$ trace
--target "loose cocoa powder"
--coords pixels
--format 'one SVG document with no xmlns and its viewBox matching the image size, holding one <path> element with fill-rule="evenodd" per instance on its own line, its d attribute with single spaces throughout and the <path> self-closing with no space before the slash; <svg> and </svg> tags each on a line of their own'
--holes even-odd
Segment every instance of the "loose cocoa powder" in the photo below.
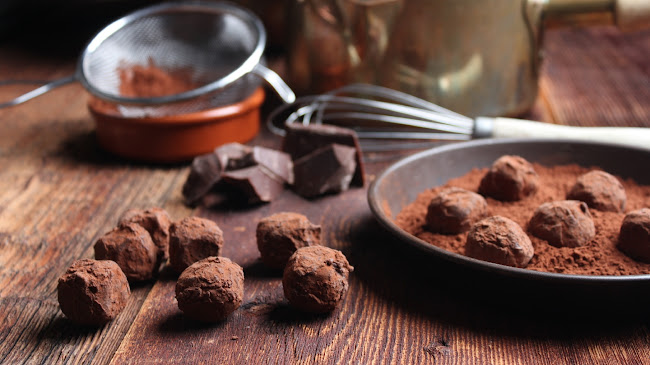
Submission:
<svg viewBox="0 0 650 365">
<path fill-rule="evenodd" d="M 593 240 L 581 247 L 555 247 L 527 232 L 536 251 L 526 269 L 556 273 L 584 275 L 627 275 L 650 274 L 650 264 L 633 260 L 615 247 L 625 212 L 606 212 L 590 209 L 594 222 L 596 234 Z M 519 201 L 503 202 L 487 197 L 489 216 L 500 215 L 511 219 L 527 230 L 529 221 L 537 207 L 546 202 L 564 200 L 579 176 L 598 168 L 587 168 L 576 165 L 569 165 L 549 167 L 534 163 L 533 167 L 539 176 L 539 190 L 531 196 Z M 481 180 L 489 169 L 474 169 L 465 175 L 448 181 L 446 185 L 433 188 L 420 193 L 416 200 L 402 210 L 396 218 L 396 224 L 408 232 L 433 245 L 458 254 L 464 254 L 467 233 L 448 235 L 432 233 L 425 228 L 425 221 L 428 203 L 443 189 L 452 186 L 477 192 Z M 619 178 L 627 194 L 626 212 L 650 206 L 650 186 L 641 186 L 631 179 L 623 180 Z"/>
<path fill-rule="evenodd" d="M 156 97 L 176 94 L 194 89 L 199 86 L 191 80 L 191 70 L 179 69 L 171 71 L 164 70 L 157 66 L 150 58 L 147 65 L 123 65 L 118 68 L 120 83 L 120 95 L 130 97 Z"/>
</svg>

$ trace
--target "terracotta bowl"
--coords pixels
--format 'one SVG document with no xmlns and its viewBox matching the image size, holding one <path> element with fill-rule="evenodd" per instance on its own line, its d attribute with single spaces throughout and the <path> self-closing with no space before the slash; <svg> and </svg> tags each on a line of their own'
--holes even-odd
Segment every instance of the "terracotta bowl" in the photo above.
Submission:
<svg viewBox="0 0 650 365">
<path fill-rule="evenodd" d="M 198 155 L 208 153 L 218 146 L 226 143 L 235 142 L 245 143 L 257 135 L 260 127 L 260 107 L 264 99 L 264 90 L 260 87 L 248 98 L 235 104 L 197 112 L 171 116 L 135 118 L 122 116 L 113 106 L 91 98 L 88 103 L 88 108 L 96 123 L 96 132 L 99 143 L 104 149 L 121 157 L 145 162 L 168 163 L 187 161 Z"/>
</svg>

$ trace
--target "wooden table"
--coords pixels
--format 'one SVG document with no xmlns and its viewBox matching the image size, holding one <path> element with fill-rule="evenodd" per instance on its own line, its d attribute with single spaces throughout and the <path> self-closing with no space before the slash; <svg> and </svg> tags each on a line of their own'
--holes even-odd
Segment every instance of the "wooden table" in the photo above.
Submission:
<svg viewBox="0 0 650 365">
<path fill-rule="evenodd" d="M 116 158 L 97 148 L 92 121 L 86 108 L 87 94 L 79 85 L 65 87 L 21 106 L 0 111 L 0 363 L 250 363 L 381 363 L 404 364 L 427 363 L 472 364 L 497 363 L 540 364 L 625 364 L 650 363 L 650 334 L 647 315 L 625 322 L 602 321 L 599 316 L 580 322 L 541 314 L 536 310 L 516 310 L 534 305 L 513 301 L 511 306 L 489 306 L 491 299 L 462 295 L 454 288 L 454 278 L 423 262 L 418 252 L 403 248 L 374 221 L 366 202 L 366 189 L 357 189 L 309 202 L 287 190 L 276 202 L 252 208 L 220 207 L 190 209 L 183 204 L 180 191 L 188 171 L 187 165 L 162 166 L 133 163 Z M 215 220 L 224 230 L 226 242 L 223 254 L 245 267 L 245 302 L 227 321 L 214 325 L 201 325 L 187 321 L 177 309 L 174 297 L 175 276 L 164 270 L 158 281 L 132 286 L 132 296 L 124 312 L 110 324 L 96 329 L 75 326 L 60 313 L 56 297 L 57 279 L 74 260 L 93 257 L 93 245 L 97 238 L 114 226 L 119 215 L 129 207 L 163 206 L 176 220 L 193 214 Z M 623 34 L 609 27 L 552 30 L 545 37 L 546 53 L 538 101 L 528 117 L 561 124 L 650 127 L 650 32 Z M 349 294 L 341 308 L 326 316 L 303 315 L 291 309 L 283 297 L 280 276 L 260 266 L 254 235 L 257 220 L 280 210 L 301 212 L 323 227 L 325 244 L 343 251 L 356 268 L 351 277 Z M 44 53 L 12 43 L 0 44 L 0 78 L 54 79 L 72 73 L 77 55 Z M 370 180 L 393 160 L 366 153 L 367 173 Z M 265 131 L 251 143 L 277 147 L 280 140 Z M 0 100 L 6 100 L 28 87 L 1 87 Z M 567 310 L 580 312 L 580 303 L 562 303 L 558 297 L 558 306 L 571 305 Z"/>
</svg>

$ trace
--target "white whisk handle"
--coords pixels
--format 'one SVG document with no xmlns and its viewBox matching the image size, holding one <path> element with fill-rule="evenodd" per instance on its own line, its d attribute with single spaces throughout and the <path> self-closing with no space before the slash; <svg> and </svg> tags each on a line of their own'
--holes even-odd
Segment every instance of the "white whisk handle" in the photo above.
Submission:
<svg viewBox="0 0 650 365">
<path fill-rule="evenodd" d="M 482 124 L 488 121 L 485 119 L 492 119 L 492 137 L 499 138 L 520 138 L 525 137 L 559 139 L 568 139 L 594 141 L 615 143 L 645 148 L 650 148 L 650 128 L 618 127 L 581 127 L 569 126 L 507 118 L 481 118 Z"/>
</svg>

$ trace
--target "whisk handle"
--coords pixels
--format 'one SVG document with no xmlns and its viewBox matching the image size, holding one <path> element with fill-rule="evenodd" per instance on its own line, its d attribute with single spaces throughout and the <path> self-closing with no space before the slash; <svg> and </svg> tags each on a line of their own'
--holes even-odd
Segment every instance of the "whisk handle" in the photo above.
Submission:
<svg viewBox="0 0 650 365">
<path fill-rule="evenodd" d="M 21 104 L 36 97 L 48 92 L 53 89 L 73 82 L 77 80 L 76 75 L 72 75 L 64 78 L 53 81 L 37 88 L 19 96 L 8 102 L 0 103 L 0 109 L 7 107 L 16 105 Z"/>
<path fill-rule="evenodd" d="M 484 124 L 491 120 L 492 126 L 492 137 L 499 138 L 514 138 L 529 137 L 540 138 L 581 140 L 596 141 L 621 144 L 645 148 L 650 148 L 650 128 L 620 127 L 580 127 L 560 125 L 508 118 L 477 118 L 477 125 Z"/>
</svg>

